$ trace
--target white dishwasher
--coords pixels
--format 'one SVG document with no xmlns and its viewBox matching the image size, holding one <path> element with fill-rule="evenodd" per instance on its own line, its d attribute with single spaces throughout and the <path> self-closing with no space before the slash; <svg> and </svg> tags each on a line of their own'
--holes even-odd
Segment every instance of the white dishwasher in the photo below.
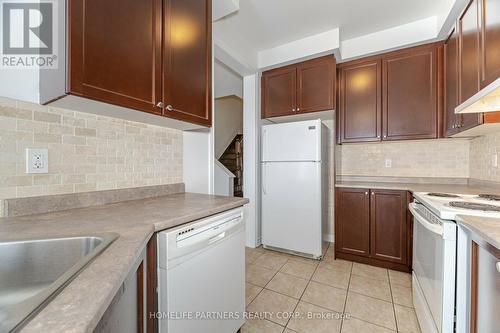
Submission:
<svg viewBox="0 0 500 333">
<path fill-rule="evenodd" d="M 159 331 L 163 333 L 188 333 L 193 332 L 216 333 L 236 333 L 244 323 L 245 299 L 245 241 L 243 209 L 238 208 L 171 229 L 159 233 L 158 246 L 158 283 Z"/>
</svg>

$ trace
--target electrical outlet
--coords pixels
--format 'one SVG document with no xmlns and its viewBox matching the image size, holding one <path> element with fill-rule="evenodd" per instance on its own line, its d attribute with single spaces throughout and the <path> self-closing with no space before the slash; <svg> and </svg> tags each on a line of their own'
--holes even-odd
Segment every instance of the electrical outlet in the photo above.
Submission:
<svg viewBox="0 0 500 333">
<path fill-rule="evenodd" d="M 35 173 L 48 173 L 48 149 L 38 149 L 26 148 L 26 173 L 30 174 Z"/>
<path fill-rule="evenodd" d="M 496 153 L 492 155 L 492 167 L 493 167 L 497 168 L 498 166 L 498 154 Z"/>
<path fill-rule="evenodd" d="M 385 159 L 385 168 L 391 168 L 392 166 L 392 160 L 390 159 Z"/>
</svg>

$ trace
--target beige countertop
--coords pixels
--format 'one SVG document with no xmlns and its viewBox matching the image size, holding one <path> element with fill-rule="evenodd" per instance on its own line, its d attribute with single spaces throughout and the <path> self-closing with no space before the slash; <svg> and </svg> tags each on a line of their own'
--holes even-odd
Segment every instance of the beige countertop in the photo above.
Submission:
<svg viewBox="0 0 500 333">
<path fill-rule="evenodd" d="M 420 183 L 392 182 L 362 181 L 336 181 L 335 187 L 357 188 L 376 189 L 403 190 L 413 192 L 440 192 L 460 194 L 470 194 L 491 193 L 496 194 L 500 193 L 500 190 L 496 188 L 491 188 L 478 185 L 454 184 L 442 184 Z"/>
<path fill-rule="evenodd" d="M 120 236 L 89 265 L 22 329 L 22 332 L 73 332 L 92 332 L 136 261 L 154 232 L 173 227 L 246 204 L 249 200 L 241 198 L 225 197 L 188 193 L 180 193 L 155 198 L 136 200 L 124 202 L 36 215 L 6 218 L 0 218 L 0 240 L 6 240 L 83 235 L 90 233 L 115 232 Z"/>
<path fill-rule="evenodd" d="M 490 244 L 500 250 L 500 219 L 459 215 L 457 218 L 457 223 L 466 227 L 469 229 L 482 239 Z"/>
</svg>

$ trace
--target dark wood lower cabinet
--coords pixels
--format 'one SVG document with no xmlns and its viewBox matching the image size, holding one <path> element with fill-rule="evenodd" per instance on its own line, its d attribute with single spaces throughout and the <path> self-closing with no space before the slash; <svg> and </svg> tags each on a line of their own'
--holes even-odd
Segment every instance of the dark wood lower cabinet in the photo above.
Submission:
<svg viewBox="0 0 500 333">
<path fill-rule="evenodd" d="M 336 192 L 335 245 L 335 256 L 339 258 L 407 272 L 411 271 L 411 244 L 411 215 L 408 211 L 407 204 L 411 197 L 407 191 L 387 190 L 375 190 L 351 188 L 338 188 Z"/>
<path fill-rule="evenodd" d="M 470 243 L 470 251 L 471 255 L 470 262 L 470 276 L 468 277 L 470 282 L 470 288 L 468 298 L 470 302 L 469 318 L 470 320 L 469 333 L 489 333 L 498 332 L 498 310 L 500 306 L 500 273 L 498 267 L 500 260 L 500 250 L 474 235 Z"/>
<path fill-rule="evenodd" d="M 343 223 L 335 223 L 335 243 L 336 251 L 359 256 L 368 257 L 370 252 L 369 229 L 370 218 L 369 211 L 369 189 L 353 189 L 344 188 L 337 190 L 336 201 L 336 221 L 343 221 Z"/>
<path fill-rule="evenodd" d="M 406 230 L 407 226 L 406 219 L 406 191 L 380 190 L 372 190 L 370 197 L 370 254 L 372 258 L 403 264 L 407 263 L 407 239 Z"/>
<path fill-rule="evenodd" d="M 147 271 L 146 292 L 146 321 L 147 332 L 158 332 L 158 322 L 156 318 L 153 314 L 157 313 L 158 308 L 157 285 L 157 234 L 155 233 L 149 241 L 147 245 L 146 252 Z"/>
<path fill-rule="evenodd" d="M 144 333 L 144 261 L 142 261 L 139 266 L 136 272 L 137 295 L 137 333 Z"/>
</svg>

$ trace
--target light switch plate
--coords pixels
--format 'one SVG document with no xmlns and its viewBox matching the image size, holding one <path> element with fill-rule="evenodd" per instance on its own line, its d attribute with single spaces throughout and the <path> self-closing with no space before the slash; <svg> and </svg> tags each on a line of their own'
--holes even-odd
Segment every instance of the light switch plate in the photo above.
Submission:
<svg viewBox="0 0 500 333">
<path fill-rule="evenodd" d="M 392 166 L 392 160 L 390 159 L 385 159 L 385 168 L 391 168 Z"/>
<path fill-rule="evenodd" d="M 43 149 L 26 148 L 26 173 L 30 174 L 37 173 L 48 173 L 48 149 Z"/>
</svg>

